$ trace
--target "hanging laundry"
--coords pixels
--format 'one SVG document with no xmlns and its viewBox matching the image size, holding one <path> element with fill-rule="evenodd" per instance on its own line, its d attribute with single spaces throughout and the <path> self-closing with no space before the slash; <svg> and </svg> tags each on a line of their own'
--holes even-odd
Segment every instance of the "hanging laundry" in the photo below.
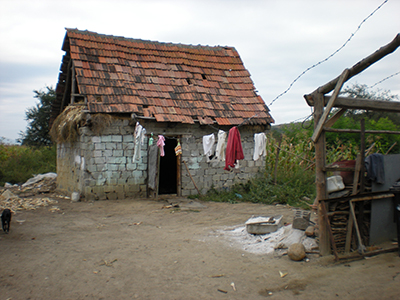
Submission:
<svg viewBox="0 0 400 300">
<path fill-rule="evenodd" d="M 133 163 L 134 163 L 139 160 L 140 160 L 141 156 L 141 147 L 144 133 L 146 132 L 144 128 L 137 122 L 136 125 L 134 133 L 134 148 Z"/>
<path fill-rule="evenodd" d="M 153 190 L 155 190 L 156 186 L 157 163 L 158 159 L 158 149 L 157 145 L 151 145 L 150 147 L 149 145 L 148 164 L 148 187 Z"/>
<path fill-rule="evenodd" d="M 158 146 L 160 150 L 160 155 L 161 157 L 165 156 L 164 148 L 165 144 L 165 139 L 163 135 L 158 135 L 157 147 Z"/>
<path fill-rule="evenodd" d="M 141 135 L 141 144 L 143 147 L 144 143 L 146 136 L 146 129 L 143 127 Z"/>
<path fill-rule="evenodd" d="M 177 145 L 175 148 L 175 152 L 176 156 L 178 156 L 182 154 L 182 150 L 179 139 L 178 138 Z"/>
<path fill-rule="evenodd" d="M 244 159 L 244 156 L 241 141 L 240 134 L 238 129 L 236 126 L 231 128 L 229 132 L 226 150 L 226 155 L 225 166 L 224 170 L 230 171 L 231 169 L 229 168 L 234 168 L 237 163 L 238 160 L 240 160 Z"/>
<path fill-rule="evenodd" d="M 384 184 L 385 182 L 384 161 L 384 155 L 383 155 L 379 153 L 375 153 L 370 155 L 365 158 L 365 167 L 367 174 L 367 179 L 368 179 L 375 182 L 379 184 Z"/>
<path fill-rule="evenodd" d="M 149 139 L 149 146 L 153 145 L 154 141 L 153 134 L 152 132 Z"/>
<path fill-rule="evenodd" d="M 225 159 L 225 152 L 226 146 L 225 142 L 226 138 L 226 132 L 221 130 L 219 130 L 218 133 L 218 140 L 217 144 L 216 149 L 215 159 L 219 161 L 224 161 Z"/>
<path fill-rule="evenodd" d="M 266 137 L 265 133 L 256 133 L 258 134 L 254 134 L 254 140 L 255 144 L 254 145 L 254 149 L 253 160 L 256 161 L 262 156 L 265 157 L 266 155 Z"/>
<path fill-rule="evenodd" d="M 215 138 L 214 134 L 208 134 L 210 135 L 203 136 L 203 145 L 204 155 L 208 156 L 207 157 L 207 161 L 210 161 L 210 156 L 211 158 L 214 154 L 214 150 Z"/>
</svg>

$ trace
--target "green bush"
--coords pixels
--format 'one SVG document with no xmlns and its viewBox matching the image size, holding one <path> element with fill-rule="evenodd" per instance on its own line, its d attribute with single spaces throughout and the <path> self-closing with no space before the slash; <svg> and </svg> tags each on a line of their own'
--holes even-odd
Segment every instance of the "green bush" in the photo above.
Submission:
<svg viewBox="0 0 400 300">
<path fill-rule="evenodd" d="M 56 146 L 48 147 L 31 147 L 16 145 L 11 145 L 0 143 L 0 185 L 3 187 L 6 182 L 13 184 L 18 183 L 23 183 L 35 175 L 50 172 L 56 172 Z"/>
</svg>

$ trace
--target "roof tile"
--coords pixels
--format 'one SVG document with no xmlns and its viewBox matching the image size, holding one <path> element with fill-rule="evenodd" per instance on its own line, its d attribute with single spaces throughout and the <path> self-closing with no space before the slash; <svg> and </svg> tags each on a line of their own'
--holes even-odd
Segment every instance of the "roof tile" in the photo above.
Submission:
<svg viewBox="0 0 400 300">
<path fill-rule="evenodd" d="M 53 118 L 59 113 L 65 88 L 65 81 L 69 59 L 73 59 L 79 92 L 87 96 L 89 112 L 118 113 L 136 112 L 147 117 L 154 117 L 161 122 L 177 122 L 193 124 L 195 118 L 202 124 L 213 124 L 213 116 L 218 125 L 238 125 L 244 118 L 251 118 L 252 124 L 265 124 L 274 122 L 262 98 L 254 93 L 255 87 L 236 50 L 232 47 L 220 47 L 198 46 L 163 43 L 103 35 L 87 31 L 81 31 L 74 29 L 67 29 L 63 49 L 67 52 L 60 69 L 61 71 L 57 88 L 57 99 L 53 105 L 59 109 L 53 112 Z M 142 104 L 151 105 L 142 110 Z"/>
</svg>

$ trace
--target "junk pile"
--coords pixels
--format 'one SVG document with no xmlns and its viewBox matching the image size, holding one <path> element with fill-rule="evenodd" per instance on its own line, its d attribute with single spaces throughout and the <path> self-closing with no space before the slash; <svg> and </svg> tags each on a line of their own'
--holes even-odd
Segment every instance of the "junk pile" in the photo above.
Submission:
<svg viewBox="0 0 400 300">
<path fill-rule="evenodd" d="M 306 257 L 305 253 L 309 253 L 317 254 L 318 245 L 312 234 L 306 234 L 306 230 L 310 230 L 310 211 L 295 210 L 292 224 L 283 224 L 282 215 L 272 216 L 253 216 L 245 222 L 244 226 L 242 225 L 220 231 L 221 234 L 228 240 L 231 247 L 235 247 L 248 252 L 256 254 L 271 254 L 284 255 L 288 254 L 292 260 L 301 260 Z M 292 254 L 299 251 L 304 253 L 303 255 Z"/>
<path fill-rule="evenodd" d="M 13 185 L 6 183 L 4 188 L 0 192 L 0 210 L 7 208 L 11 210 L 14 213 L 19 210 L 33 210 L 39 207 L 47 206 L 58 202 L 47 197 L 41 197 L 42 194 L 47 194 L 55 191 L 56 187 L 56 180 L 57 174 L 55 173 L 38 174 L 21 185 Z"/>
</svg>

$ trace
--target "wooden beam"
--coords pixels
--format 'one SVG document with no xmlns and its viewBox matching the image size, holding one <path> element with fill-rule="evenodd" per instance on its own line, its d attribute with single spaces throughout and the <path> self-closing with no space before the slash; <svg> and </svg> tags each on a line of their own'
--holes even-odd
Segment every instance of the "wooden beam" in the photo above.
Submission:
<svg viewBox="0 0 400 300">
<path fill-rule="evenodd" d="M 360 134 L 361 132 L 361 130 L 355 129 L 340 129 L 330 128 L 324 127 L 324 131 L 329 132 L 355 133 Z M 396 131 L 380 130 L 365 130 L 365 133 L 374 134 L 400 134 L 400 131 Z"/>
<path fill-rule="evenodd" d="M 68 64 L 67 71 L 67 73 L 65 85 L 63 96 L 61 103 L 60 109 L 59 113 L 62 113 L 63 109 L 64 108 L 67 95 L 70 90 L 70 82 L 71 72 L 72 60 L 71 58 Z"/>
<path fill-rule="evenodd" d="M 326 127 L 327 128 L 328 128 L 334 125 L 334 124 L 346 111 L 347 110 L 342 108 L 335 112 L 335 113 L 330 119 L 325 122 L 325 124 L 324 131 Z"/>
<path fill-rule="evenodd" d="M 347 79 L 349 73 L 349 69 L 345 69 L 341 74 L 331 98 L 330 99 L 327 104 L 322 116 L 321 117 L 311 138 L 314 142 L 315 143 L 318 139 L 323 129 L 324 124 L 328 117 L 336 99 L 337 98 L 344 83 Z"/>
<path fill-rule="evenodd" d="M 352 205 L 354 205 L 353 201 L 351 201 L 349 202 L 350 206 L 350 210 L 354 224 L 355 229 L 356 231 L 359 247 L 359 249 L 358 249 L 361 253 L 362 254 L 364 253 L 364 249 L 365 247 L 362 242 L 361 235 L 359 230 L 357 221 L 355 213 L 354 206 Z"/>
<path fill-rule="evenodd" d="M 73 104 L 75 103 L 75 93 L 76 93 L 75 89 L 76 83 L 75 70 L 74 63 L 72 63 L 71 70 L 72 74 L 71 75 L 72 80 L 71 85 L 71 98 L 70 103 Z"/>
<path fill-rule="evenodd" d="M 376 100 L 357 98 L 342 97 L 338 97 L 335 101 L 334 107 L 339 108 L 349 109 L 368 110 L 388 112 L 400 112 L 400 101 L 394 101 Z M 307 102 L 309 106 L 314 106 L 312 99 L 313 98 L 307 97 Z M 324 102 L 326 106 L 329 101 L 331 96 L 324 96 Z"/>
<path fill-rule="evenodd" d="M 395 51 L 400 45 L 400 34 L 397 34 L 395 38 L 388 44 L 382 47 L 370 55 L 360 61 L 349 69 L 349 74 L 348 79 L 349 79 L 356 75 L 360 73 L 382 58 L 391 53 Z M 335 87 L 341 76 L 339 76 L 322 86 L 318 88 L 315 92 L 323 94 L 326 94 L 332 91 Z"/>
</svg>

